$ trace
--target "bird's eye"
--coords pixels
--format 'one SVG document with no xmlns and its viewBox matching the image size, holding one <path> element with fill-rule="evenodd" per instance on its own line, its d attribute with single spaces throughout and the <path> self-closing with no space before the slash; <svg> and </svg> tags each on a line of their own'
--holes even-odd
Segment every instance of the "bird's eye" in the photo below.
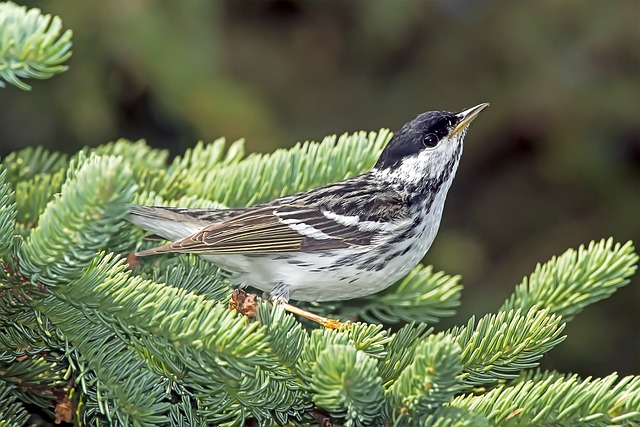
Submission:
<svg viewBox="0 0 640 427">
<path fill-rule="evenodd" d="M 436 135 L 432 133 L 428 133 L 424 138 L 423 141 L 423 145 L 428 148 L 432 148 L 435 147 L 438 143 L 438 139 Z"/>
</svg>

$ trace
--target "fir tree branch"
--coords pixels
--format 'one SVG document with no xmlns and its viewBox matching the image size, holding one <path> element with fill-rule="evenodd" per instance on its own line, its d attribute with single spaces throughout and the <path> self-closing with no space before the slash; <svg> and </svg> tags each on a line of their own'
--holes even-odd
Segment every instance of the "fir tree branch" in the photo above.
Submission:
<svg viewBox="0 0 640 427">
<path fill-rule="evenodd" d="M 561 315 L 572 317 L 587 304 L 610 295 L 635 271 L 633 247 L 604 241 L 554 259 L 527 279 L 499 312 L 432 338 L 425 324 L 406 326 L 393 335 L 381 325 L 355 323 L 341 331 L 315 330 L 310 334 L 280 307 L 260 304 L 257 323 L 229 311 L 225 303 L 229 290 L 220 269 L 194 256 L 161 256 L 130 270 L 116 254 L 98 254 L 102 250 L 127 251 L 142 238 L 142 233 L 121 221 L 133 199 L 154 204 L 220 206 L 207 197 L 241 205 L 326 183 L 363 170 L 389 136 L 361 133 L 268 155 L 243 157 L 241 141 L 225 150 L 224 141 L 200 145 L 165 169 L 166 153 L 139 142 L 118 141 L 99 148 L 104 158 L 81 153 L 69 165 L 47 152 L 24 153 L 22 165 L 0 174 L 0 237 L 14 235 L 14 218 L 2 223 L 3 212 L 21 212 L 20 203 L 12 203 L 11 188 L 28 188 L 40 194 L 35 202 L 24 201 L 24 212 L 35 218 L 55 190 L 54 176 L 68 174 L 59 197 L 49 203 L 24 244 L 10 236 L 11 251 L 19 255 L 19 271 L 5 285 L 17 294 L 0 294 L 0 336 L 0 370 L 7 365 L 31 382 L 30 370 L 44 374 L 43 384 L 50 385 L 71 372 L 81 394 L 79 412 L 85 423 L 177 424 L 239 426 L 251 419 L 261 425 L 282 425 L 308 419 L 313 404 L 330 411 L 339 423 L 366 425 L 483 425 L 500 414 L 445 406 L 455 391 L 515 378 L 522 370 L 537 366 L 539 358 L 563 339 Z M 450 313 L 459 302 L 459 280 L 420 266 L 409 277 L 356 311 L 363 318 L 394 323 L 410 320 L 434 321 Z M 604 396 L 607 384 L 615 389 L 608 407 L 580 416 L 582 421 L 634 422 L 640 401 L 637 380 L 623 380 L 613 387 L 614 380 L 594 390 L 594 403 Z M 545 383 L 547 375 L 519 379 L 495 390 L 515 389 L 525 382 Z M 65 348 L 70 366 L 46 354 L 54 348 Z M 29 304 L 45 312 L 30 319 L 19 313 Z M 59 329 L 34 324 L 34 319 L 51 319 Z M 528 407 L 521 405 L 506 423 L 529 418 L 516 418 Z M 336 169 L 323 168 L 329 158 L 338 159 Z M 143 190 L 134 196 L 131 182 L 140 182 Z M 12 394 L 25 401 L 32 398 L 16 389 Z M 287 175 L 304 168 L 304 177 Z M 210 196 L 202 189 L 217 184 Z M 539 422 L 556 419 L 543 413 Z M 571 408 L 563 410 L 572 421 Z M 202 184 L 211 175 L 218 179 Z M 530 414 L 545 412 L 537 407 Z M 538 396 L 530 393 L 522 401 Z M 387 418 L 379 413 L 384 406 Z"/>
<path fill-rule="evenodd" d="M 52 413 L 53 403 L 56 397 L 53 392 L 55 388 L 61 386 L 64 382 L 62 374 L 65 370 L 60 367 L 60 357 L 50 357 L 45 353 L 32 356 L 21 356 L 9 361 L 3 361 L 4 357 L 0 357 L 0 377 L 8 384 L 15 386 L 13 394 L 20 399 L 21 402 L 35 405 L 40 408 L 45 412 Z"/>
<path fill-rule="evenodd" d="M 18 310 L 13 312 L 4 298 L 0 303 L 3 316 L 0 316 L 0 328 L 2 332 L 0 336 L 0 353 L 5 357 L 20 357 L 33 355 L 59 348 L 64 345 L 64 338 L 50 321 L 26 302 L 18 306 Z M 44 294 L 39 292 L 36 296 L 43 298 Z"/>
<path fill-rule="evenodd" d="M 21 427 L 27 424 L 29 416 L 23 406 L 12 393 L 13 387 L 0 379 L 0 426 L 5 427 Z"/>
<path fill-rule="evenodd" d="M 51 296 L 44 300 L 36 302 L 36 306 L 63 331 L 79 352 L 81 360 L 94 372 L 101 383 L 101 387 L 107 393 L 104 397 L 108 403 L 104 407 L 102 412 L 111 423 L 115 422 L 123 426 L 154 426 L 168 421 L 166 413 L 169 407 L 162 385 L 161 378 L 153 374 L 146 368 L 144 360 L 138 355 L 122 340 L 115 337 L 113 331 L 83 313 L 72 305 L 55 297 Z M 82 377 L 87 372 L 81 371 L 77 374 Z M 100 316 L 95 311 L 93 316 Z M 89 313 L 93 310 L 84 310 Z"/>
<path fill-rule="evenodd" d="M 9 262 L 8 258 L 11 252 L 15 223 L 17 212 L 15 198 L 15 194 L 7 181 L 7 170 L 0 166 L 0 262 Z M 3 267 L 0 271 L 0 278 L 7 275 Z M 2 288 L 0 283 L 0 293 Z"/>
<path fill-rule="evenodd" d="M 272 419 L 275 413 L 283 417 L 291 407 L 299 405 L 299 385 L 293 379 L 293 373 L 280 366 L 269 348 L 264 329 L 254 322 L 247 324 L 245 318 L 236 315 L 224 306 L 179 288 L 159 284 L 131 276 L 122 260 L 109 254 L 93 261 L 86 269 L 82 278 L 69 284 L 68 289 L 52 289 L 57 293 L 63 293 L 70 304 L 80 308 L 88 306 L 97 308 L 102 315 L 111 315 L 118 323 L 140 331 L 140 352 L 156 370 L 187 383 L 200 403 L 199 413 L 209 422 L 232 426 L 248 416 L 263 420 Z"/>
<path fill-rule="evenodd" d="M 4 80 L 24 90 L 30 90 L 30 86 L 20 80 L 26 78 L 47 79 L 69 68 L 63 64 L 71 55 L 71 44 L 72 30 L 67 30 L 62 33 L 62 22 L 58 16 L 43 15 L 39 9 L 31 9 L 27 11 L 27 7 L 21 7 L 11 2 L 0 3 L 0 88 L 5 86 Z"/>
<path fill-rule="evenodd" d="M 278 358 L 279 366 L 285 369 L 284 375 L 292 379 L 290 390 L 280 390 L 279 394 L 286 393 L 290 395 L 291 404 L 286 411 L 281 410 L 274 413 L 280 424 L 285 425 L 289 417 L 300 419 L 311 407 L 309 391 L 301 387 L 297 378 L 293 376 L 296 372 L 296 364 L 304 347 L 309 342 L 309 334 L 295 318 L 278 305 L 262 302 L 258 307 L 257 316 L 261 324 L 266 326 L 265 331 L 272 353 Z"/>
<path fill-rule="evenodd" d="M 68 292 L 76 303 L 97 305 L 103 313 L 114 315 L 130 324 L 153 332 L 159 336 L 165 336 L 179 345 L 188 345 L 205 352 L 216 353 L 221 358 L 230 357 L 227 362 L 240 371 L 250 374 L 255 366 L 273 366 L 273 361 L 263 352 L 267 350 L 267 344 L 263 343 L 264 333 L 256 323 L 246 324 L 245 320 L 214 301 L 205 300 L 203 296 L 192 294 L 181 288 L 160 284 L 134 276 L 127 269 L 123 259 L 119 259 L 112 254 L 107 254 L 93 260 L 86 269 L 82 279 L 72 284 L 73 288 Z"/>
<path fill-rule="evenodd" d="M 320 186 L 363 172 L 371 167 L 391 135 L 387 129 L 377 132 L 361 132 L 350 135 L 345 134 L 337 138 L 333 136 L 327 137 L 320 143 L 310 142 L 300 143 L 288 150 L 277 150 L 271 154 L 254 154 L 237 163 L 210 169 L 201 175 L 190 176 L 192 184 L 186 192 L 230 206 L 242 206 L 273 199 L 277 197 Z"/>
<path fill-rule="evenodd" d="M 38 219 L 52 198 L 54 194 L 59 192 L 65 179 L 65 170 L 60 170 L 52 174 L 39 174 L 28 180 L 18 182 L 16 186 L 16 201 L 18 214 L 16 220 L 25 226 L 25 236 L 37 223 Z"/>
<path fill-rule="evenodd" d="M 382 382 L 377 372 L 377 364 L 375 360 L 356 348 L 352 345 L 345 345 L 333 344 L 321 351 L 314 367 L 311 385 L 314 393 L 313 400 L 317 405 L 327 410 L 336 417 L 344 419 L 344 426 L 370 426 L 379 415 L 382 408 L 382 399 L 383 391 Z"/>
<path fill-rule="evenodd" d="M 333 331 L 324 329 L 315 329 L 311 332 L 309 340 L 306 343 L 299 357 L 296 365 L 299 376 L 308 386 L 312 380 L 314 369 L 320 354 L 322 351 L 332 345 L 345 345 L 349 344 L 349 338 L 346 332 L 342 331 Z"/>
<path fill-rule="evenodd" d="M 560 317 L 549 314 L 548 310 L 531 309 L 524 315 L 519 311 L 499 312 L 493 315 L 487 315 L 476 322 L 473 317 L 465 327 L 456 327 L 445 333 L 455 339 L 462 349 L 462 357 L 463 373 L 460 377 L 466 387 L 491 384 L 499 380 L 516 378 L 523 369 L 537 367 L 540 357 L 565 339 L 561 334 L 565 325 Z"/>
<path fill-rule="evenodd" d="M 21 150 L 10 153 L 4 158 L 0 164 L 2 168 L 6 169 L 8 174 L 6 180 L 14 189 L 18 182 L 29 180 L 38 175 L 47 174 L 52 174 L 68 166 L 68 161 L 67 156 L 59 152 L 54 151 L 50 151 L 40 146 L 36 147 L 28 147 Z"/>
<path fill-rule="evenodd" d="M 22 150 L 10 153 L 1 163 L 0 168 L 6 169 L 7 175 L 4 181 L 15 189 L 15 198 L 17 213 L 15 219 L 18 223 L 15 232 L 27 236 L 32 227 L 36 225 L 38 218 L 54 194 L 59 192 L 65 177 L 65 170 L 68 165 L 66 156 L 56 152 L 51 152 L 41 147 L 29 147 Z"/>
<path fill-rule="evenodd" d="M 363 397 L 344 388 L 343 380 L 349 382 L 349 387 L 358 387 L 357 382 L 367 381 L 377 388 L 377 384 L 382 381 L 377 374 L 375 360 L 386 356 L 386 344 L 390 342 L 387 331 L 382 330 L 382 325 L 351 324 L 345 330 L 337 331 L 332 331 L 325 329 L 314 329 L 305 344 L 302 351 L 297 359 L 297 369 L 300 377 L 314 394 L 308 396 L 319 406 L 340 418 L 346 417 L 348 425 L 360 425 L 367 420 L 373 420 L 372 404 L 378 407 L 382 407 L 382 394 L 379 402 L 362 402 Z M 334 348 L 334 352 L 341 353 L 346 351 L 348 355 L 344 356 L 344 366 L 337 368 L 331 365 L 332 356 L 322 353 L 328 348 Z M 341 368 L 350 369 L 354 356 L 359 362 L 368 366 L 362 371 L 356 370 L 340 380 L 336 376 Z M 317 367 L 323 357 L 328 365 L 322 368 Z M 348 347 L 354 350 L 343 350 Z M 375 373 L 375 378 L 371 377 Z"/>
<path fill-rule="evenodd" d="M 160 193 L 164 198 L 171 199 L 177 198 L 187 193 L 190 188 L 198 187 L 210 173 L 215 170 L 237 164 L 244 155 L 244 140 L 233 141 L 227 150 L 225 138 L 220 138 L 209 144 L 204 144 L 201 140 L 192 148 L 187 149 L 184 155 L 176 157 L 167 170 L 165 186 Z M 222 202 L 212 195 L 200 192 L 201 197 L 205 199 L 211 199 Z"/>
<path fill-rule="evenodd" d="M 467 410 L 465 409 L 445 406 L 437 409 L 434 413 L 421 417 L 420 421 L 413 425 L 425 427 L 490 427 L 489 421 L 484 417 Z"/>
<path fill-rule="evenodd" d="M 425 340 L 432 333 L 433 329 L 425 324 L 407 324 L 391 337 L 390 341 L 386 348 L 387 352 L 386 356 L 380 361 L 379 368 L 379 372 L 384 384 L 385 388 L 390 387 L 398 377 L 406 368 L 413 361 L 415 352 L 419 344 Z"/>
<path fill-rule="evenodd" d="M 144 263 L 143 270 L 139 271 L 140 276 L 160 284 L 165 284 L 179 287 L 189 292 L 204 296 L 206 299 L 223 303 L 228 302 L 231 294 L 231 289 L 224 279 L 224 273 L 216 266 L 194 255 L 183 255 L 162 260 L 164 262 L 150 263 Z"/>
<path fill-rule="evenodd" d="M 381 359 L 385 358 L 387 354 L 386 347 L 391 340 L 388 330 L 384 330 L 382 325 L 359 323 L 351 323 L 346 327 L 346 331 L 351 342 L 355 347 L 358 350 L 363 352 L 374 359 Z"/>
<path fill-rule="evenodd" d="M 294 317 L 286 312 L 281 306 L 263 302 L 258 307 L 257 315 L 261 324 L 266 326 L 266 331 L 271 349 L 278 358 L 281 365 L 287 368 L 295 369 L 296 364 L 304 347 L 307 343 L 309 339 L 309 335 L 299 322 L 296 321 Z"/>
<path fill-rule="evenodd" d="M 449 276 L 442 272 L 434 272 L 432 266 L 425 267 L 418 265 L 403 279 L 396 284 L 381 293 L 359 299 L 357 305 L 346 302 L 345 306 L 356 312 L 359 317 L 368 322 L 375 323 L 397 324 L 403 322 L 414 322 L 435 323 L 442 317 L 451 316 L 455 313 L 454 308 L 460 305 L 460 298 L 462 287 L 459 283 L 460 276 Z"/>
<path fill-rule="evenodd" d="M 66 383 L 65 377 L 68 372 L 68 368 L 64 358 L 58 350 L 62 346 L 59 331 L 55 329 L 49 320 L 30 306 L 24 306 L 21 312 L 8 316 L 0 321 L 0 377 L 6 382 L 14 385 L 13 394 L 23 403 L 34 405 L 46 413 L 53 414 L 53 402 L 58 396 L 58 392 Z"/>
<path fill-rule="evenodd" d="M 119 156 L 129 163 L 134 178 L 138 178 L 142 175 L 153 172 L 157 169 L 165 169 L 169 155 L 168 150 L 162 149 L 156 149 L 149 146 L 144 139 L 132 141 L 122 138 L 121 139 L 103 144 L 96 147 L 86 147 L 73 157 L 74 159 L 83 154 L 86 158 L 92 154 L 102 156 Z M 142 191 L 146 188 L 139 187 Z"/>
<path fill-rule="evenodd" d="M 566 376 L 550 373 L 537 373 L 527 380 L 519 382 L 512 386 L 501 386 L 479 396 L 467 395 L 456 397 L 450 404 L 455 407 L 465 408 L 485 416 L 493 423 L 500 426 L 516 426 L 525 425 L 534 427 L 551 425 L 564 426 L 572 426 L 601 427 L 617 425 L 634 425 L 640 422 L 640 377 L 626 377 L 619 380 L 617 375 L 613 374 L 604 378 L 580 380 L 576 375 Z"/>
<path fill-rule="evenodd" d="M 119 140 L 101 145 L 97 147 L 85 147 L 78 153 L 72 157 L 72 161 L 77 161 L 82 158 L 85 158 L 92 154 L 103 156 L 117 156 L 122 158 L 127 164 L 131 171 L 132 181 L 136 183 L 139 193 L 160 191 L 167 185 L 166 180 L 166 165 L 169 154 L 168 150 L 154 149 L 147 145 L 146 141 L 141 139 L 134 142 L 124 139 Z"/>
<path fill-rule="evenodd" d="M 630 241 L 623 245 L 615 243 L 611 237 L 597 243 L 593 241 L 587 247 L 581 246 L 578 250 L 570 249 L 558 258 L 554 257 L 544 265 L 538 264 L 534 272 L 516 287 L 514 294 L 504 303 L 500 310 L 507 311 L 514 309 L 528 310 L 533 307 L 548 308 L 550 312 L 562 316 L 565 321 L 569 321 L 578 313 L 588 305 L 610 296 L 619 288 L 629 283 L 629 278 L 636 271 L 638 258 Z"/>
<path fill-rule="evenodd" d="M 30 235 L 18 254 L 20 270 L 34 281 L 39 281 L 50 286 L 63 284 L 79 277 L 99 250 L 106 245 L 105 235 L 117 234 L 123 227 L 123 219 L 127 212 L 134 188 L 131 182 L 131 172 L 119 157 L 101 157 L 93 156 L 84 162 L 75 171 L 75 162 L 69 170 L 67 180 L 62 188 L 60 197 L 50 203 L 40 218 L 38 226 Z"/>
<path fill-rule="evenodd" d="M 180 427 L 207 427 L 209 424 L 200 416 L 195 408 L 197 407 L 197 399 L 184 387 L 172 381 L 171 386 L 172 404 L 170 410 L 170 414 L 171 426 Z"/>
<path fill-rule="evenodd" d="M 386 390 L 387 412 L 395 421 L 404 424 L 409 424 L 421 414 L 430 413 L 450 400 L 456 392 L 461 389 L 458 377 L 462 370 L 460 354 L 461 350 L 457 343 L 449 336 L 443 335 L 433 335 L 417 346 L 412 363 L 404 369 L 395 382 Z"/>
</svg>

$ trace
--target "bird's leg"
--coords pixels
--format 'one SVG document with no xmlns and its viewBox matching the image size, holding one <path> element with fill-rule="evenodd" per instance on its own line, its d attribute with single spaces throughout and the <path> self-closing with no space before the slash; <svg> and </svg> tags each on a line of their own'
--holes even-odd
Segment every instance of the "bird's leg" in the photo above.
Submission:
<svg viewBox="0 0 640 427">
<path fill-rule="evenodd" d="M 328 318 L 308 311 L 295 306 L 288 303 L 279 303 L 286 310 L 292 313 L 308 319 L 330 329 L 339 329 L 343 324 L 337 320 Z"/>
<path fill-rule="evenodd" d="M 288 303 L 289 295 L 289 287 L 282 283 L 280 283 L 268 294 L 268 298 L 273 302 L 279 304 L 287 311 L 310 320 L 330 329 L 338 329 L 343 325 L 339 321 L 322 316 L 300 308 Z"/>
</svg>

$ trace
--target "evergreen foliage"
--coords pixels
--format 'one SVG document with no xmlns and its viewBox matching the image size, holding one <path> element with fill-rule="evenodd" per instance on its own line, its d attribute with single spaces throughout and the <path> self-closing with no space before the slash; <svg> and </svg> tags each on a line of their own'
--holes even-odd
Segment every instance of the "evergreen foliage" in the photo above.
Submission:
<svg viewBox="0 0 640 427">
<path fill-rule="evenodd" d="M 345 303 L 308 306 L 350 322 L 337 332 L 304 323 L 279 307 L 260 301 L 253 319 L 228 309 L 230 291 L 224 271 L 192 255 L 164 255 L 140 262 L 129 254 L 146 244 L 143 233 L 123 220 L 133 202 L 185 206 L 242 206 L 356 175 L 370 166 L 391 135 L 387 130 L 326 138 L 322 143 L 307 142 L 273 154 L 244 156 L 241 140 L 228 145 L 221 139 L 209 144 L 200 143 L 168 164 L 168 152 L 123 139 L 67 157 L 41 149 L 26 149 L 5 157 L 0 167 L 0 426 L 20 426 L 28 424 L 27 403 L 78 425 L 150 426 L 339 425 L 351 426 L 632 425 L 640 424 L 640 376 L 592 379 L 535 370 L 541 358 L 563 340 L 564 325 L 588 305 L 609 296 L 634 274 L 638 258 L 631 243 L 617 244 L 610 238 L 571 250 L 537 267 L 498 311 L 434 335 L 432 324 L 453 313 L 460 300 L 459 278 L 420 265 L 403 280 L 380 294 Z M 6 10 L 15 5 L 0 4 L 0 23 Z M 0 32 L 4 47 L 12 33 Z M 25 23 L 20 31 L 34 31 Z"/>
<path fill-rule="evenodd" d="M 619 379 L 615 373 L 600 379 L 581 379 L 574 375 L 564 375 L 553 372 L 536 372 L 532 374 L 526 374 L 512 385 L 498 387 L 480 396 L 466 395 L 458 396 L 451 403 L 452 407 L 465 408 L 483 415 L 492 422 L 501 425 L 525 425 L 529 426 L 574 425 L 601 427 L 613 425 L 637 425 L 640 414 L 640 377 L 627 377 Z"/>
<path fill-rule="evenodd" d="M 11 388 L 5 381 L 0 381 L 0 426 L 5 427 L 17 427 L 26 425 L 29 415 L 25 410 L 22 404 L 17 401 L 17 396 L 11 393 Z"/>
<path fill-rule="evenodd" d="M 4 80 L 24 90 L 30 90 L 30 86 L 22 81 L 23 78 L 30 78 L 47 79 L 69 68 L 63 64 L 71 55 L 71 30 L 67 30 L 62 33 L 62 23 L 59 17 L 41 14 L 40 10 L 36 9 L 27 10 L 26 7 L 20 7 L 11 2 L 0 3 L 0 88 L 5 86 Z"/>
</svg>

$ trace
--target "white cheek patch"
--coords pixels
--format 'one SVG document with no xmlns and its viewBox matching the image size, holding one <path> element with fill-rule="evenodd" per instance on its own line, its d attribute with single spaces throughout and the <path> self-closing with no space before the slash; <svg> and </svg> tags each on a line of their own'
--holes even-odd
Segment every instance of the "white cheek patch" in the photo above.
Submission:
<svg viewBox="0 0 640 427">
<path fill-rule="evenodd" d="M 450 139 L 446 138 L 442 139 L 436 147 L 432 149 L 425 148 L 415 155 L 403 159 L 398 167 L 394 170 L 385 169 L 376 172 L 380 178 L 393 181 L 398 181 L 406 183 L 417 183 L 425 179 L 436 177 L 442 174 L 447 164 L 457 149 L 460 144 L 462 144 L 461 140 L 464 136 L 464 131 Z"/>
</svg>

